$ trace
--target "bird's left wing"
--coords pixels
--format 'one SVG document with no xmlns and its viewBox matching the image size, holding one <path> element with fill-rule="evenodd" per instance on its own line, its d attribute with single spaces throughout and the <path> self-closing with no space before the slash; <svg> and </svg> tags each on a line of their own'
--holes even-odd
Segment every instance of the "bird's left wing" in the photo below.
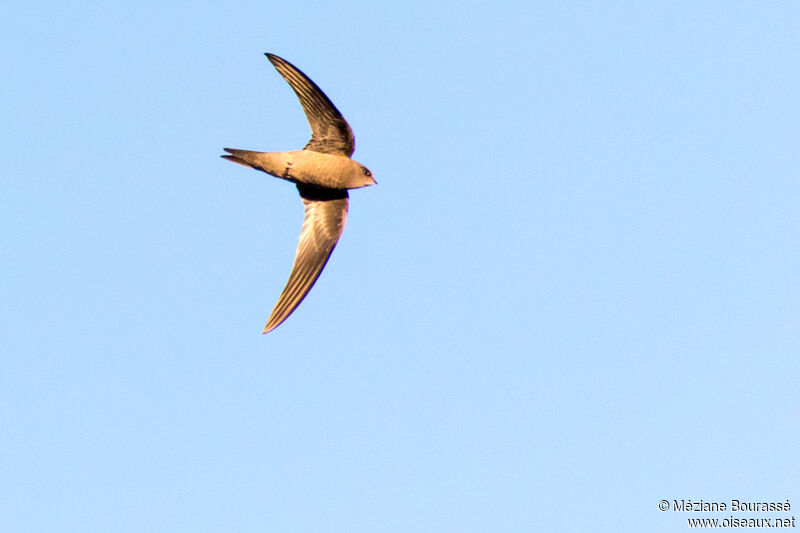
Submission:
<svg viewBox="0 0 800 533">
<path fill-rule="evenodd" d="M 305 208 L 305 216 L 293 266 L 288 281 L 265 326 L 263 333 L 268 333 L 286 320 L 306 296 L 324 268 L 344 229 L 348 210 L 348 195 L 346 190 L 321 189 L 305 185 L 297 185 Z"/>
</svg>

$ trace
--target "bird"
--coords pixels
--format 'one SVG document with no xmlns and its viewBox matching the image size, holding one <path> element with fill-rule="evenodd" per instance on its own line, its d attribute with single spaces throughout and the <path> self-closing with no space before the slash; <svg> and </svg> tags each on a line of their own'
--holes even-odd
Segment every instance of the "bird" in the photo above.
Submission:
<svg viewBox="0 0 800 533">
<path fill-rule="evenodd" d="M 222 148 L 227 153 L 221 157 L 235 163 L 255 169 L 295 184 L 304 207 L 304 217 L 294 261 L 288 280 L 264 327 L 263 334 L 272 331 L 285 321 L 304 299 L 317 280 L 328 261 L 345 227 L 349 203 L 348 190 L 377 184 L 369 169 L 351 158 L 355 148 L 355 141 L 351 127 L 331 101 L 313 81 L 294 65 L 275 54 L 265 53 L 269 61 L 290 86 L 299 100 L 312 132 L 311 137 L 302 150 L 279 152 L 261 152 L 229 148 Z"/>
</svg>

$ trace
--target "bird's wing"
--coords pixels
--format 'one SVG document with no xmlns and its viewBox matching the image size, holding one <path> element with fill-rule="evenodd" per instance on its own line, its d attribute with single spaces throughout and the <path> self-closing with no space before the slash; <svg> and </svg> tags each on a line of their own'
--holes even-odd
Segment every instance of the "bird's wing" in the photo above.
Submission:
<svg viewBox="0 0 800 533">
<path fill-rule="evenodd" d="M 324 268 L 344 229 L 348 210 L 348 195 L 346 190 L 321 189 L 313 186 L 298 185 L 305 209 L 305 216 L 293 266 L 288 281 L 265 326 L 263 333 L 268 333 L 286 320 L 306 296 Z"/>
<path fill-rule="evenodd" d="M 324 153 L 351 156 L 354 150 L 355 144 L 353 133 L 349 125 L 338 110 L 317 85 L 302 72 L 287 61 L 275 55 L 265 54 L 277 70 L 293 89 L 301 103 L 312 131 L 312 137 L 303 149 Z"/>
</svg>

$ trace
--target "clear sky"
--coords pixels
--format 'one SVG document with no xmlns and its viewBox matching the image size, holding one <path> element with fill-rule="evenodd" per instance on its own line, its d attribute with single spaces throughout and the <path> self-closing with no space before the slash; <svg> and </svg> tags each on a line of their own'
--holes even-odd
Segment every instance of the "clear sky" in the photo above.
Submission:
<svg viewBox="0 0 800 533">
<path fill-rule="evenodd" d="M 791 512 L 765 514 L 773 519 L 800 515 L 800 252 L 800 8 L 795 2 L 471 2 L 94 2 L 9 2 L 0 9 L 0 146 L 0 274 L 0 530 L 11 532 L 375 532 L 684 531 L 688 513 L 657 510 L 661 500 L 792 502 Z M 302 148 L 310 134 L 299 102 L 262 53 L 273 52 L 297 65 L 320 86 L 348 119 L 356 136 L 355 158 L 373 171 L 379 185 L 352 192 L 347 229 L 317 285 L 288 321 L 265 337 L 260 332 L 289 274 L 303 214 L 293 185 L 219 159 L 223 147 L 276 151 Z M 724 512 L 696 516 L 752 518 L 759 514 Z"/>
</svg>

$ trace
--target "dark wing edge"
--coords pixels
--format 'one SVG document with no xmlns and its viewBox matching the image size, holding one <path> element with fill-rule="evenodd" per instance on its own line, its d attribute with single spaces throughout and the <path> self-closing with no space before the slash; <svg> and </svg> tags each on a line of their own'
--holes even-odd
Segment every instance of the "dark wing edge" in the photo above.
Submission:
<svg viewBox="0 0 800 533">
<path fill-rule="evenodd" d="M 328 261 L 344 229 L 348 210 L 347 190 L 337 191 L 307 191 L 299 187 L 304 206 L 305 216 L 293 266 L 288 280 L 263 330 L 264 334 L 270 332 L 286 320 L 304 299 L 317 280 Z"/>
<path fill-rule="evenodd" d="M 350 157 L 354 151 L 355 141 L 351 128 L 340 112 L 318 86 L 300 70 L 287 61 L 273 54 L 265 53 L 267 57 L 276 69 L 291 87 L 297 96 L 303 108 L 312 131 L 312 137 L 303 149 L 322 153 L 337 154 L 343 154 Z"/>
</svg>

